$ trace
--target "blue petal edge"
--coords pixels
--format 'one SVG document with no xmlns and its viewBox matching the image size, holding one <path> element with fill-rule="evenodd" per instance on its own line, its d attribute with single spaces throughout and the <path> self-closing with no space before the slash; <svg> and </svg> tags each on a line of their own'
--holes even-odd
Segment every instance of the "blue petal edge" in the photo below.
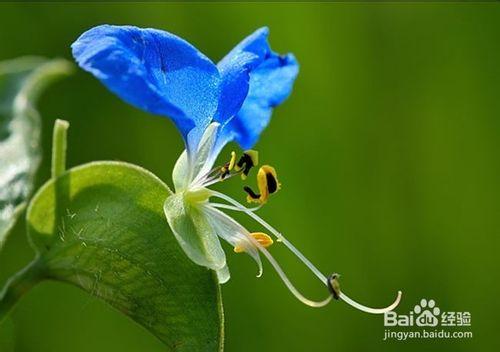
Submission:
<svg viewBox="0 0 500 352">
<path fill-rule="evenodd" d="M 217 109 L 219 94 L 220 77 L 217 68 L 212 61 L 186 41 L 170 33 L 154 29 L 143 29 L 132 26 L 101 25 L 93 28 L 82 34 L 72 45 L 73 56 L 81 67 L 95 76 L 111 91 L 125 101 L 136 107 L 154 114 L 170 117 L 186 140 L 189 132 L 195 128 L 202 130 L 209 124 Z M 199 131 L 193 131 L 189 137 L 194 141 L 200 138 Z"/>
<path fill-rule="evenodd" d="M 217 147 L 219 151 L 228 141 L 235 140 L 244 149 L 249 149 L 257 142 L 261 133 L 269 123 L 273 108 L 283 102 L 290 94 L 299 69 L 298 62 L 292 54 L 281 56 L 271 50 L 267 40 L 269 32 L 268 27 L 263 27 L 246 38 L 219 62 L 217 66 L 221 74 L 221 94 L 215 120 L 222 125 Z"/>
</svg>

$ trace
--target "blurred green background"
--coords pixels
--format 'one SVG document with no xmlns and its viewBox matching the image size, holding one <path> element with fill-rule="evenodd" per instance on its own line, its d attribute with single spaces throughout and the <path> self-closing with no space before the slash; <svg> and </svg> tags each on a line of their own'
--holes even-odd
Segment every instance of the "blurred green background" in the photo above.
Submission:
<svg viewBox="0 0 500 352">
<path fill-rule="evenodd" d="M 338 301 L 323 309 L 308 308 L 294 299 L 268 264 L 262 279 L 255 278 L 256 266 L 248 256 L 232 254 L 228 248 L 232 280 L 223 287 L 226 322 L 226 351 L 351 351 L 355 350 L 398 351 L 484 351 L 498 349 L 496 313 L 500 312 L 498 270 L 500 215 L 500 98 L 500 6 L 496 4 L 462 4 L 214 3 L 161 4 L 157 3 L 70 4 L 0 4 L 0 60 L 28 54 L 70 58 L 70 45 L 85 29 L 101 23 L 128 24 L 166 29 L 189 40 L 216 61 L 252 30 L 267 24 L 271 30 L 270 40 L 275 51 L 295 53 L 302 67 L 291 98 L 275 111 L 272 122 L 257 145 L 262 160 L 277 167 L 284 189 L 260 212 L 326 273 L 339 272 L 344 291 L 365 304 L 380 306 L 390 303 L 398 289 L 405 291 L 398 313 L 407 313 L 422 298 L 432 298 L 443 311 L 471 311 L 473 338 L 468 340 L 443 340 L 383 341 L 383 317 L 360 313 Z M 121 102 L 88 74 L 81 71 L 50 89 L 39 104 L 44 120 L 44 162 L 39 174 L 39 185 L 49 177 L 50 129 L 56 117 L 71 121 L 68 161 L 71 166 L 99 159 L 122 160 L 142 165 L 170 183 L 170 171 L 182 148 L 181 139 L 169 120 L 149 115 Z M 120 314 L 74 287 L 51 282 L 39 285 L 18 304 L 8 325 L 14 332 L 14 341 L 7 342 L 16 352 L 101 351 L 165 351 L 164 347 L 153 337 Z M 27 263 L 33 255 L 25 237 L 23 220 L 19 222 L 0 256 L 0 282 Z M 284 247 L 277 245 L 271 249 L 296 284 L 310 297 L 323 298 L 326 290 Z M 224 184 L 225 191 L 244 201 L 241 183 L 235 180 Z M 250 229 L 258 229 L 250 222 L 243 220 Z"/>
</svg>

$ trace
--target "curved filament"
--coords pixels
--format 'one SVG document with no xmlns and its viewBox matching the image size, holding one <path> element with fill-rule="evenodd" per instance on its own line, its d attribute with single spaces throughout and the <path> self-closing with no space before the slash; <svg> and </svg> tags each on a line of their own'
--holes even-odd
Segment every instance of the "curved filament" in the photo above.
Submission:
<svg viewBox="0 0 500 352">
<path fill-rule="evenodd" d="M 211 190 L 212 195 L 224 200 L 233 205 L 235 207 L 231 207 L 225 204 L 211 204 L 212 206 L 222 208 L 239 211 L 243 212 L 255 220 L 274 235 L 275 235 L 278 241 L 281 242 L 305 264 L 316 276 L 324 284 L 328 286 L 327 277 L 318 269 L 290 242 L 278 231 L 264 220 L 257 215 L 251 210 L 230 197 L 222 193 Z M 403 293 L 399 290 L 395 301 L 390 305 L 384 308 L 374 308 L 365 306 L 357 302 L 350 298 L 344 293 L 340 292 L 339 299 L 343 300 L 344 302 L 361 311 L 373 314 L 382 314 L 394 310 L 400 302 Z M 267 250 L 263 250 L 259 248 L 262 252 L 274 266 L 273 261 L 277 266 L 274 267 L 280 275 L 281 269 L 269 253 L 266 254 Z M 289 285 L 289 289 L 294 293 L 294 292 Z M 288 285 L 282 276 L 283 281 Z"/>
<path fill-rule="evenodd" d="M 325 299 L 321 301 L 315 301 L 307 298 L 299 292 L 299 290 L 295 287 L 274 258 L 265 247 L 263 247 L 256 239 L 255 240 L 245 228 L 233 219 L 221 211 L 212 208 L 210 211 L 211 215 L 216 217 L 223 222 L 234 228 L 237 233 L 244 234 L 247 239 L 266 257 L 278 274 L 291 293 L 301 302 L 311 307 L 322 307 L 328 304 L 334 296 L 330 295 Z"/>
</svg>

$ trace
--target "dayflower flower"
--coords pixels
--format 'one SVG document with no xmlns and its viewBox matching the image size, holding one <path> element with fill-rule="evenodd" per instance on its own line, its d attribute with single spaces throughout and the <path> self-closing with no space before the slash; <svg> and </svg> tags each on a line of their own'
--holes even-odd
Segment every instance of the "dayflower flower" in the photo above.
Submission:
<svg viewBox="0 0 500 352">
<path fill-rule="evenodd" d="M 237 253 L 246 252 L 258 263 L 260 277 L 262 273 L 261 253 L 267 258 L 291 292 L 305 304 L 316 307 L 326 305 L 332 298 L 339 298 L 357 308 L 370 313 L 381 313 L 394 309 L 400 301 L 400 291 L 395 302 L 386 308 L 375 309 L 360 305 L 340 291 L 336 274 L 326 277 L 276 229 L 255 213 L 280 187 L 277 172 L 272 166 L 264 165 L 257 172 L 258 191 L 244 186 L 248 201 L 258 203 L 257 207 L 249 208 L 223 193 L 210 189 L 210 186 L 238 175 L 244 179 L 259 162 L 257 152 L 251 149 L 270 120 L 273 109 L 288 98 L 299 69 L 297 61 L 292 54 L 279 55 L 271 50 L 267 41 L 268 29 L 263 27 L 248 36 L 216 64 L 186 41 L 165 31 L 127 26 L 100 25 L 82 34 L 72 46 L 74 57 L 81 67 L 95 76 L 110 90 L 128 103 L 153 114 L 169 117 L 180 131 L 186 145 L 173 170 L 174 192 L 165 200 L 164 211 L 172 231 L 185 253 L 194 263 L 215 270 L 220 284 L 230 279 L 225 254 L 220 244 L 219 237 L 229 242 Z M 221 209 L 243 212 L 253 219 L 279 242 L 285 245 L 327 286 L 331 293 L 325 300 L 317 302 L 305 298 L 293 285 L 268 250 L 274 240 L 265 232 L 250 232 Z M 238 159 L 234 151 L 228 161 L 219 166 L 213 167 L 223 147 L 234 140 L 244 151 Z"/>
</svg>

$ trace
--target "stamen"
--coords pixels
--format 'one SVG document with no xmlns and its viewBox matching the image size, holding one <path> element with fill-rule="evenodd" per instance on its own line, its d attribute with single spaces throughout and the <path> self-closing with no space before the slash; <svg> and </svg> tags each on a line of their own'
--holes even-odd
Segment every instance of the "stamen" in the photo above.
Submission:
<svg viewBox="0 0 500 352">
<path fill-rule="evenodd" d="M 387 312 L 389 312 L 395 309 L 399 304 L 401 300 L 402 296 L 402 291 L 398 291 L 397 297 L 396 298 L 392 304 L 386 307 L 382 308 L 373 308 L 365 306 L 357 302 L 350 298 L 345 294 L 344 293 L 340 293 L 339 298 L 348 304 L 357 309 L 364 312 L 374 314 L 383 314 Z"/>
<path fill-rule="evenodd" d="M 234 168 L 237 172 L 242 170 L 241 179 L 245 180 L 249 173 L 252 167 L 257 166 L 258 164 L 258 152 L 254 150 L 248 150 L 244 152 L 242 156 L 236 164 Z"/>
<path fill-rule="evenodd" d="M 334 273 L 328 278 L 327 283 L 327 285 L 334 299 L 338 300 L 340 295 L 340 286 L 338 280 L 339 275 L 335 273 Z"/>
<path fill-rule="evenodd" d="M 236 161 L 236 153 L 232 150 L 230 160 L 222 166 L 215 167 L 211 170 L 203 175 L 195 185 L 195 186 L 200 187 L 207 187 L 214 184 L 219 182 L 230 178 L 236 175 L 242 175 L 242 177 L 246 177 L 245 172 L 248 176 L 250 170 L 255 164 L 258 160 L 258 155 L 256 151 L 250 150 L 244 153 L 237 164 Z M 240 164 L 239 168 L 238 164 Z"/>
<path fill-rule="evenodd" d="M 230 205 L 219 203 L 210 203 L 210 205 L 216 208 L 220 208 L 225 209 L 242 212 L 246 212 L 245 211 L 237 207 Z M 253 212 L 258 211 L 261 207 L 262 209 L 262 205 L 259 205 L 259 206 L 248 208 L 245 207 L 246 211 L 250 211 Z"/>
<path fill-rule="evenodd" d="M 253 191 L 250 187 L 246 186 L 244 187 L 244 191 L 248 193 L 247 200 L 250 203 L 254 202 L 256 203 L 265 204 L 270 196 L 268 195 L 275 193 L 280 189 L 281 185 L 278 181 L 276 172 L 274 168 L 268 165 L 263 165 L 259 170 L 257 174 L 257 183 L 260 193 L 258 194 Z"/>
<path fill-rule="evenodd" d="M 254 201 L 258 203 L 260 203 L 261 194 L 257 194 L 248 186 L 244 186 L 244 191 L 248 194 L 247 199 L 248 202 L 250 203 Z"/>
<path fill-rule="evenodd" d="M 230 160 L 222 166 L 218 166 L 214 167 L 209 171 L 197 177 L 196 182 L 193 182 L 193 188 L 200 187 L 205 187 L 212 184 L 216 183 L 227 178 L 232 177 L 231 172 L 234 168 L 236 159 L 236 153 L 232 150 Z"/>
<path fill-rule="evenodd" d="M 231 157 L 228 167 L 229 171 L 232 171 L 235 165 L 236 159 L 236 154 L 233 150 L 231 153 Z"/>
<path fill-rule="evenodd" d="M 317 308 L 326 306 L 331 300 L 332 296 L 330 295 L 325 299 L 321 301 L 314 301 L 307 298 L 302 295 L 293 285 L 276 261 L 271 255 L 265 248 L 259 248 L 262 253 L 263 253 L 274 268 L 282 280 L 295 297 L 303 303 L 311 307 Z"/>
<path fill-rule="evenodd" d="M 224 177 L 226 178 L 222 179 L 221 178 L 219 173 L 218 173 L 214 176 L 205 180 L 201 185 L 201 187 L 208 187 L 219 182 L 227 180 L 235 176 L 240 174 L 242 172 L 239 172 L 235 173 L 231 173 Z"/>
<path fill-rule="evenodd" d="M 203 186 L 207 180 L 220 177 L 219 176 L 221 167 L 218 166 L 213 168 L 209 171 L 200 177 L 200 180 L 193 186 Z"/>
<path fill-rule="evenodd" d="M 216 209 L 211 208 L 210 211 L 213 215 L 221 220 L 229 223 L 236 228 L 238 232 L 245 234 L 255 247 L 259 249 L 259 251 L 263 253 L 274 268 L 282 280 L 293 295 L 299 300 L 303 303 L 309 306 L 314 307 L 322 307 L 328 304 L 332 300 L 332 296 L 330 295 L 322 301 L 314 301 L 307 298 L 300 293 L 291 282 L 279 265 L 269 252 L 263 247 L 259 241 L 252 236 L 246 229 L 233 219 L 224 213 Z"/>
<path fill-rule="evenodd" d="M 234 167 L 236 158 L 236 154 L 233 150 L 231 153 L 231 157 L 230 161 L 220 168 L 220 178 L 221 180 L 225 179 L 226 176 L 228 176 Z"/>
<path fill-rule="evenodd" d="M 273 243 L 273 242 L 272 238 L 268 235 L 262 232 L 253 232 L 255 233 L 250 233 L 250 236 L 254 238 L 259 244 L 265 248 L 270 247 Z M 245 251 L 245 247 L 238 245 L 234 247 L 234 252 L 237 253 L 241 253 Z"/>
<path fill-rule="evenodd" d="M 230 174 L 229 168 L 228 170 L 226 167 L 222 167 L 221 170 L 220 175 L 220 179 L 222 180 L 226 179 L 224 178 Z"/>
<path fill-rule="evenodd" d="M 262 263 L 260 258 L 258 249 L 249 238 L 248 230 L 247 232 L 239 223 L 236 227 L 237 222 L 233 221 L 227 221 L 230 217 L 226 214 L 214 208 L 208 203 L 206 203 L 203 208 L 209 214 L 208 219 L 218 236 L 222 238 L 232 245 L 233 247 L 240 246 L 244 248 L 246 253 L 252 257 L 256 262 L 258 266 L 258 270 L 257 277 L 261 277 L 263 270 Z"/>
<path fill-rule="evenodd" d="M 281 242 L 287 246 L 291 252 L 295 254 L 328 288 L 330 280 L 326 277 L 292 244 L 279 232 L 269 224 L 249 209 L 245 207 L 235 200 L 222 193 L 211 190 L 212 195 L 225 200 L 237 208 L 251 217 L 263 226 L 274 235 L 276 236 L 279 242 Z M 357 309 L 368 313 L 377 314 L 382 314 L 391 311 L 397 307 L 400 302 L 402 296 L 402 292 L 398 290 L 398 294 L 394 302 L 390 305 L 384 308 L 373 308 L 365 306 L 353 300 L 339 290 L 338 291 L 338 298 Z M 267 257 L 265 248 L 262 251 Z M 283 281 L 288 285 L 282 276 Z M 274 267 L 278 271 L 279 265 L 278 268 Z M 271 259 L 268 258 L 272 264 Z"/>
</svg>

